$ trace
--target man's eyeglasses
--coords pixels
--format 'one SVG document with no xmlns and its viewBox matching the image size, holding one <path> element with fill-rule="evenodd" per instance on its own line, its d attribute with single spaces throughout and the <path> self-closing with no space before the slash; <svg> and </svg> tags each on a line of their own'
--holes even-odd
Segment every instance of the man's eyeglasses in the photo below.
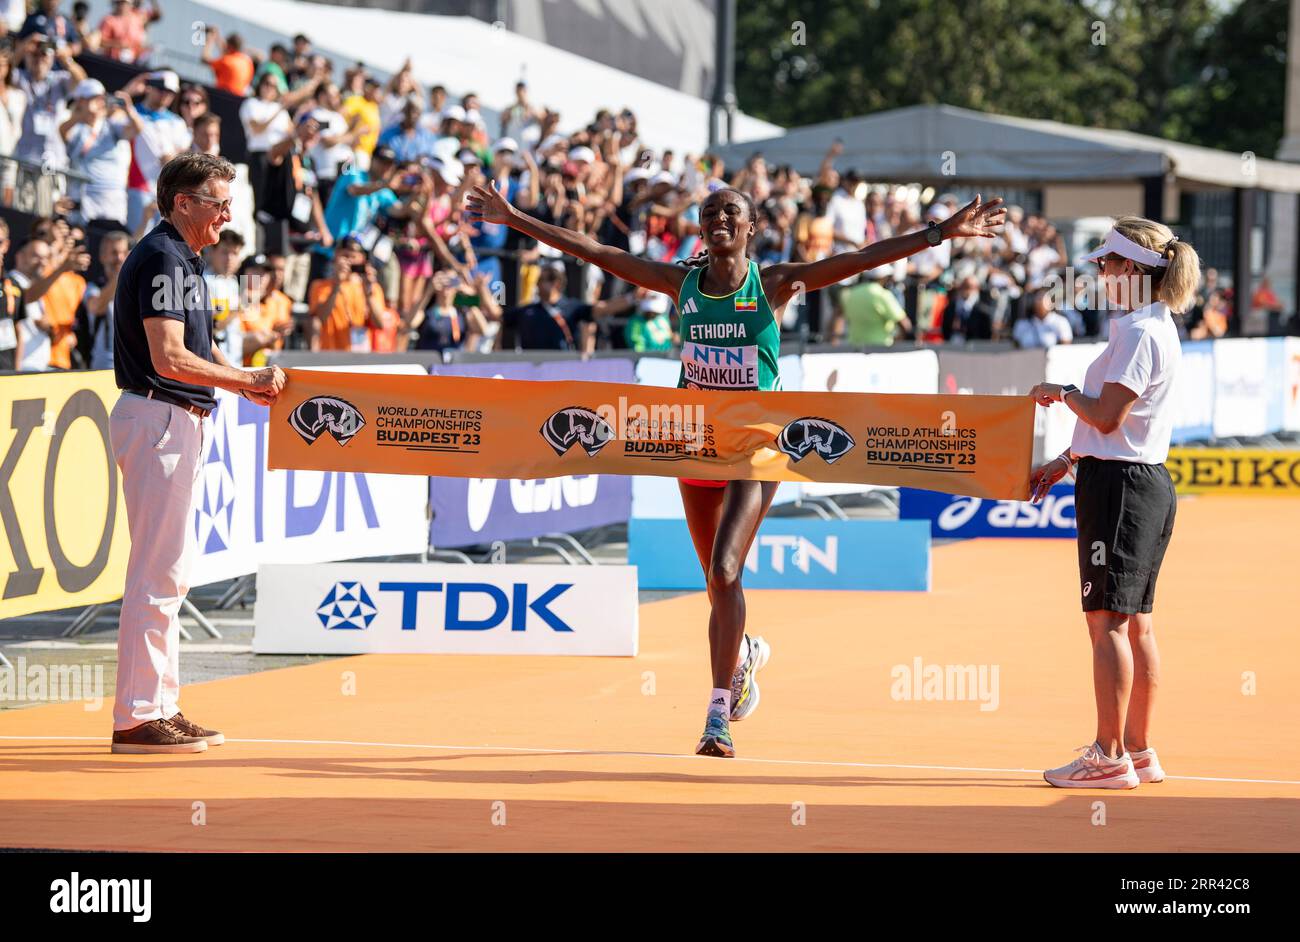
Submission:
<svg viewBox="0 0 1300 942">
<path fill-rule="evenodd" d="M 209 203 L 216 204 L 219 208 L 220 212 L 227 213 L 230 211 L 232 203 L 231 199 L 221 200 L 191 191 L 183 191 L 184 195 L 188 195 Z"/>
</svg>

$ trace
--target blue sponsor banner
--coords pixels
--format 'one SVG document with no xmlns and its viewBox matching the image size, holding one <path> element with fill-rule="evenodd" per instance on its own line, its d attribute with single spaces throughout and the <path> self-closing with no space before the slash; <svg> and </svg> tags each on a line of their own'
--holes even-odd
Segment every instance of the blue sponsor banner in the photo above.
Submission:
<svg viewBox="0 0 1300 942">
<path fill-rule="evenodd" d="M 577 475 L 543 479 L 509 480 L 470 478 L 430 478 L 429 492 L 432 515 L 429 538 L 432 547 L 473 546 L 498 540 L 515 540 L 557 532 L 572 532 L 629 520 L 631 512 L 631 478 L 617 475 Z M 584 361 L 498 362 L 464 364 L 434 364 L 430 371 L 433 375 L 487 377 L 537 381 L 577 380 L 595 382 L 634 383 L 633 361 L 613 358 Z"/>
<path fill-rule="evenodd" d="M 836 520 L 796 517 L 766 518 L 760 527 L 742 571 L 743 584 L 748 588 L 928 591 L 930 584 L 929 527 L 922 521 Z M 629 525 L 629 564 L 637 566 L 640 589 L 704 590 L 704 578 L 685 520 L 633 518 Z"/>
<path fill-rule="evenodd" d="M 931 535 L 936 538 L 1003 537 L 1057 537 L 1074 538 L 1077 534 L 1074 504 L 1074 487 L 1070 484 L 1057 484 L 1038 505 L 1026 501 L 993 500 L 951 495 L 913 488 L 900 488 L 900 519 L 929 522 Z"/>
<path fill-rule="evenodd" d="M 1194 341 L 1183 343 L 1173 400 L 1175 419 L 1170 441 L 1176 444 L 1213 437 L 1215 395 L 1214 341 Z"/>
<path fill-rule="evenodd" d="M 1288 364 L 1287 360 L 1286 337 L 1267 338 L 1266 390 L 1267 394 L 1267 427 L 1270 432 L 1282 430 L 1286 427 L 1287 404 L 1290 392 L 1287 383 Z"/>
</svg>

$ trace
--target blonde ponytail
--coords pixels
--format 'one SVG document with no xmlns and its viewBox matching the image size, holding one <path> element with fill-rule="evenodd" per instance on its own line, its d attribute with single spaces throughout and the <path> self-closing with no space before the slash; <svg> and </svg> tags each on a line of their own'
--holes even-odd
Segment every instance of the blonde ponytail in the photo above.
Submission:
<svg viewBox="0 0 1300 942">
<path fill-rule="evenodd" d="M 1140 270 L 1151 277 L 1154 288 L 1154 299 L 1163 302 L 1175 313 L 1184 313 L 1192 304 L 1201 279 L 1199 256 L 1190 245 L 1179 240 L 1167 226 L 1138 216 L 1124 216 L 1116 219 L 1114 228 L 1131 241 L 1160 254 L 1169 261 L 1168 268 L 1139 266 Z"/>
</svg>

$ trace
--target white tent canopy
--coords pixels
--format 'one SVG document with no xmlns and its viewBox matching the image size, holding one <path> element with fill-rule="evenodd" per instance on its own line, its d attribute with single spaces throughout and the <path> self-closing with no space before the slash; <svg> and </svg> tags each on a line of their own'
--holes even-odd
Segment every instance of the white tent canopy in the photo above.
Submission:
<svg viewBox="0 0 1300 942">
<path fill-rule="evenodd" d="M 360 60 L 383 78 L 397 71 L 410 55 L 416 77 L 426 88 L 441 83 L 454 98 L 472 91 L 479 95 L 492 131 L 497 112 L 514 101 L 514 83 L 522 77 L 529 83 L 530 100 L 561 112 L 561 131 L 571 131 L 590 122 L 597 110 L 630 108 L 636 113 L 641 141 L 658 149 L 702 153 L 708 144 L 708 101 L 469 18 L 308 3 L 295 0 L 224 0 L 220 4 L 183 0 L 167 0 L 166 17 L 150 29 L 151 40 L 168 48 L 171 65 L 210 82 L 210 70 L 197 63 L 203 23 L 217 23 L 224 36 L 238 31 L 247 45 L 264 51 L 274 42 L 285 43 L 297 32 L 308 35 L 316 49 L 333 59 L 340 80 L 341 70 Z M 779 134 L 781 127 L 739 114 L 734 128 L 737 140 Z"/>
<path fill-rule="evenodd" d="M 1172 174 L 1181 182 L 1210 186 L 1257 188 L 1289 193 L 1300 193 L 1300 166 L 1127 132 L 1079 127 L 1058 122 L 993 115 L 944 105 L 921 105 L 793 129 L 782 135 L 717 149 L 731 167 L 759 151 L 769 163 L 788 164 L 805 173 L 814 173 L 835 139 L 842 140 L 844 152 L 835 162 L 838 169 L 856 168 L 870 179 L 901 182 L 1014 181 L 1022 183 L 1128 181 Z"/>
</svg>

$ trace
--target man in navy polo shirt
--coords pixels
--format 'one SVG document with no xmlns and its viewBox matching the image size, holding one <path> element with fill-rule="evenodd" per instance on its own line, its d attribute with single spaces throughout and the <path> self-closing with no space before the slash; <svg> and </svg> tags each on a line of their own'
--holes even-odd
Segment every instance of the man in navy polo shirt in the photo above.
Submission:
<svg viewBox="0 0 1300 942">
<path fill-rule="evenodd" d="M 122 393 L 109 418 L 112 446 L 121 475 L 131 541 L 119 627 L 117 680 L 112 753 L 194 753 L 224 742 L 223 735 L 190 722 L 179 711 L 179 610 L 186 596 L 195 540 L 191 514 L 204 443 L 204 420 L 215 405 L 216 385 L 263 405 L 274 402 L 286 380 L 279 366 L 247 371 L 229 364 L 212 339 L 212 305 L 203 276 L 202 249 L 216 243 L 221 228 L 231 219 L 229 185 L 236 172 L 227 160 L 203 153 L 183 153 L 165 163 L 158 180 L 158 207 L 163 220 L 133 249 L 119 272 L 114 299 L 114 370 Z"/>
</svg>

